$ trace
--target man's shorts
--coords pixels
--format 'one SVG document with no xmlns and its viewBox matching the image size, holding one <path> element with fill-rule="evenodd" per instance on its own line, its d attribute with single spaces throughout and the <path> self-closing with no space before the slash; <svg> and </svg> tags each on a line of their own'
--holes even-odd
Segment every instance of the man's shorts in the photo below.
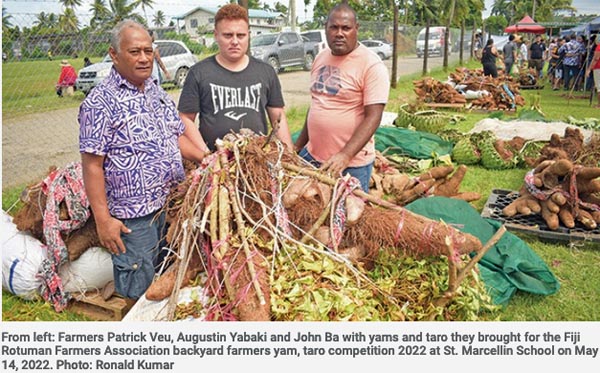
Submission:
<svg viewBox="0 0 600 373">
<path fill-rule="evenodd" d="M 592 70 L 594 81 L 595 86 L 598 93 L 599 92 L 600 94 L 600 69 L 596 69 Z"/>
<path fill-rule="evenodd" d="M 539 71 L 542 70 L 544 61 L 541 59 L 530 59 L 529 62 L 529 68 L 534 68 Z"/>
</svg>

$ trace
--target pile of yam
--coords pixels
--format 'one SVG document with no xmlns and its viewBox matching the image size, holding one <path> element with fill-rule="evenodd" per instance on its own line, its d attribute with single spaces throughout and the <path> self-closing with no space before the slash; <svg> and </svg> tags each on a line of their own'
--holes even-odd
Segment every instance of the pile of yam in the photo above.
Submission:
<svg viewBox="0 0 600 373">
<path fill-rule="evenodd" d="M 600 142 L 597 138 L 593 138 L 590 144 L 584 146 L 582 133 L 577 129 L 567 128 L 563 139 L 557 134 L 553 134 L 549 143 L 541 150 L 541 154 L 534 164 L 534 168 L 526 175 L 524 184 L 519 193 L 519 197 L 503 209 L 502 213 L 506 216 L 540 214 L 550 230 L 556 230 L 561 226 L 571 229 L 579 224 L 586 229 L 591 230 L 596 229 L 600 223 L 600 166 L 599 162 L 600 150 Z"/>
<path fill-rule="evenodd" d="M 237 134 L 230 134 L 218 146 L 218 151 L 208 156 L 178 189 L 177 198 L 169 202 L 169 213 L 172 222 L 168 237 L 174 254 L 171 275 L 159 277 L 149 290 L 154 299 L 169 297 L 169 318 L 175 314 L 178 291 L 201 271 L 206 273 L 204 288 L 210 301 L 204 305 L 206 320 L 259 320 L 316 319 L 307 314 L 314 311 L 329 320 L 350 319 L 357 320 L 366 317 L 357 310 L 351 312 L 347 310 L 353 304 L 366 304 L 376 298 L 379 303 L 371 309 L 386 310 L 386 319 L 403 320 L 402 302 L 375 283 L 370 274 L 382 253 L 392 257 L 443 258 L 451 273 L 446 292 L 439 292 L 436 300 L 429 297 L 418 298 L 431 306 L 442 307 L 452 300 L 460 284 L 489 246 L 485 246 L 474 236 L 461 232 L 450 226 L 413 213 L 397 205 L 363 192 L 356 180 L 348 177 L 333 178 L 312 167 L 271 136 L 258 136 L 248 131 Z M 436 177 L 430 172 L 418 181 L 456 195 L 456 182 L 450 177 L 445 184 L 437 181 L 444 176 L 448 177 L 452 169 L 446 168 Z M 427 317 L 444 314 L 437 309 Z M 276 280 L 282 278 L 293 278 L 294 282 Z M 422 306 L 415 299 L 410 306 Z M 347 293 L 352 289 L 356 290 L 352 296 Z M 278 271 L 293 271 L 292 275 Z M 471 259 L 469 253 L 478 255 Z"/>
<path fill-rule="evenodd" d="M 456 167 L 451 165 L 436 166 L 415 176 L 410 175 L 389 167 L 384 160 L 379 159 L 372 175 L 370 185 L 369 194 L 378 198 L 383 198 L 400 206 L 404 206 L 420 198 L 430 196 L 442 196 L 464 200 L 468 202 L 475 201 L 481 198 L 480 194 L 476 192 L 460 192 L 460 185 L 467 171 L 467 165 L 460 165 Z"/>
</svg>

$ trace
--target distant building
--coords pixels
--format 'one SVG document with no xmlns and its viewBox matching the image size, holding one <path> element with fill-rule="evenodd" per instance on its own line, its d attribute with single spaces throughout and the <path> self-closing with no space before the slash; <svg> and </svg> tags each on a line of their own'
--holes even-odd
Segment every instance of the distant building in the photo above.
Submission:
<svg viewBox="0 0 600 373">
<path fill-rule="evenodd" d="M 187 33 L 192 39 L 197 40 L 203 38 L 208 34 L 212 34 L 214 27 L 214 18 L 219 8 L 211 7 L 205 7 L 199 6 L 180 16 L 172 17 L 177 21 L 177 25 L 181 33 Z M 261 33 L 276 32 L 286 25 L 286 16 L 281 13 L 255 9 L 249 9 L 248 14 L 249 16 L 250 30 L 251 35 L 256 35 Z M 180 25 L 180 21 L 183 21 L 183 25 Z"/>
</svg>

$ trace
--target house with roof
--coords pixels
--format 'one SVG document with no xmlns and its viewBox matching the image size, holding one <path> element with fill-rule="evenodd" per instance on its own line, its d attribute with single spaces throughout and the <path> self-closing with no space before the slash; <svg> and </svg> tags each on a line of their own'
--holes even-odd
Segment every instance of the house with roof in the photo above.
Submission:
<svg viewBox="0 0 600 373">
<path fill-rule="evenodd" d="M 206 34 L 212 34 L 214 27 L 214 18 L 219 8 L 215 7 L 210 7 L 198 6 L 182 15 L 173 17 L 176 21 L 181 33 L 187 33 L 192 39 L 197 40 L 206 36 Z M 285 15 L 281 13 L 257 9 L 249 9 L 248 13 L 250 28 L 250 34 L 255 35 L 263 33 L 274 32 L 278 31 L 285 26 L 287 20 Z M 179 24 L 182 20 L 183 25 Z"/>
</svg>

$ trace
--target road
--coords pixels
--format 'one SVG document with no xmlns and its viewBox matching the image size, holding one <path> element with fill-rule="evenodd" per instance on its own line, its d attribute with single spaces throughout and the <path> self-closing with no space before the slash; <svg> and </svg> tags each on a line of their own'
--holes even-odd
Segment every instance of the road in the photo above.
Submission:
<svg viewBox="0 0 600 373">
<path fill-rule="evenodd" d="M 2 127 L 2 185 L 3 189 L 40 181 L 45 175 L 50 166 L 62 167 L 71 162 L 79 160 L 78 145 L 78 135 L 77 108 L 69 108 L 47 112 L 32 114 L 20 117 L 3 120 Z M 294 70 L 281 72 L 279 75 L 287 108 L 308 106 L 309 102 L 308 90 L 309 86 L 309 72 Z M 420 72 L 422 68 L 422 60 L 415 56 L 398 59 L 398 77 Z M 442 57 L 431 57 L 429 61 L 429 68 L 442 67 Z M 180 90 L 172 90 L 171 94 L 177 103 Z M 451 64 L 458 59 L 458 54 L 454 53 L 450 58 Z M 391 59 L 384 61 L 391 71 Z"/>
</svg>

